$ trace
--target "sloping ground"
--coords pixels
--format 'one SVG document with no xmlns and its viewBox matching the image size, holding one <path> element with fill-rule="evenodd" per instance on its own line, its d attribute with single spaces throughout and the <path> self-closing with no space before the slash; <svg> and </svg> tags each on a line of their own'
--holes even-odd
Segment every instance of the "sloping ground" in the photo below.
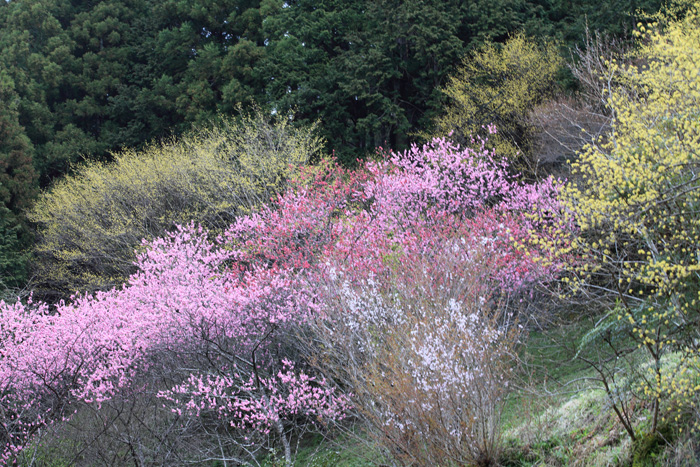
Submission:
<svg viewBox="0 0 700 467">
<path fill-rule="evenodd" d="M 578 344 L 592 324 L 591 320 L 583 320 L 575 324 L 554 327 L 546 332 L 532 332 L 523 351 L 525 376 L 504 407 L 502 440 L 504 445 L 499 465 L 508 466 L 700 466 L 700 435 L 693 426 L 697 422 L 688 409 L 680 412 L 671 407 L 663 407 L 669 415 L 660 425 L 656 436 L 641 436 L 634 444 L 612 409 L 609 397 L 596 380 L 596 372 L 580 360 L 574 358 Z M 346 435 L 332 441 L 315 438 L 299 449 L 295 466 L 324 466 L 362 467 L 372 465 L 385 465 L 378 454 L 373 452 L 366 438 Z M 634 425 L 638 433 L 648 431 L 651 418 L 649 407 L 630 396 Z M 663 364 L 669 368 L 678 363 L 672 354 Z M 628 392 L 629 382 L 623 378 L 619 390 Z M 639 362 L 644 355 L 637 354 L 631 357 Z M 276 465 L 270 459 L 269 466 Z"/>
<path fill-rule="evenodd" d="M 597 377 L 596 371 L 575 357 L 578 344 L 591 327 L 592 321 L 585 320 L 576 324 L 557 327 L 545 333 L 531 333 L 524 353 L 526 368 L 530 368 L 530 375 L 512 395 L 504 411 L 503 452 L 500 464 L 508 466 L 617 466 L 700 465 L 700 436 L 695 428 L 697 412 L 693 406 L 679 407 L 668 404 L 661 407 L 662 416 L 656 435 L 642 435 L 649 431 L 652 417 L 649 405 L 632 394 L 637 380 L 634 376 L 621 376 L 613 390 L 626 400 L 637 439 L 634 443 L 613 410 L 610 398 Z M 631 368 L 645 370 L 644 354 L 638 351 L 626 357 Z M 679 365 L 677 355 L 672 354 L 663 360 L 664 368 L 670 372 Z M 596 348 L 587 348 L 585 358 L 600 351 Z M 698 374 L 690 376 L 698 379 Z"/>
</svg>

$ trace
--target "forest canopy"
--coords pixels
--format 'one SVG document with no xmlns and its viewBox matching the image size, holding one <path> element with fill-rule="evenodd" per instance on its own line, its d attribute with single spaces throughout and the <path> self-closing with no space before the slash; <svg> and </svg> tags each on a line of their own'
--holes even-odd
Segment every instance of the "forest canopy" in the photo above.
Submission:
<svg viewBox="0 0 700 467">
<path fill-rule="evenodd" d="M 352 161 L 379 146 L 406 147 L 410 134 L 426 129 L 443 104 L 440 89 L 465 54 L 489 41 L 502 42 L 517 31 L 543 40 L 550 38 L 568 46 L 582 40 L 586 20 L 589 28 L 621 35 L 633 31 L 637 9 L 658 10 L 660 0 L 621 2 L 539 2 L 528 0 L 471 1 L 318 0 L 226 0 L 217 2 L 172 0 L 111 0 L 92 2 L 57 0 L 14 1 L 0 3 L 0 70 L 13 84 L 19 125 L 31 144 L 34 164 L 43 187 L 67 172 L 82 158 L 109 159 L 109 152 L 185 131 L 194 123 L 201 123 L 255 102 L 264 107 L 284 111 L 294 108 L 301 123 L 323 120 L 323 134 L 342 161 Z"/>
</svg>

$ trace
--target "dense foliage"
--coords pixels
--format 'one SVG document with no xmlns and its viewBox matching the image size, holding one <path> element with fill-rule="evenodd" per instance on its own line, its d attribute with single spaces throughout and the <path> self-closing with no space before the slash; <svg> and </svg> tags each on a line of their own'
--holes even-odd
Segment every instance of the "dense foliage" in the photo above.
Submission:
<svg viewBox="0 0 700 467">
<path fill-rule="evenodd" d="M 137 146 L 151 139 L 187 129 L 192 122 L 203 122 L 219 113 L 232 114 L 238 105 L 254 102 L 284 111 L 295 107 L 301 119 L 311 121 L 324 120 L 324 136 L 343 161 L 350 162 L 379 145 L 406 146 L 408 133 L 423 130 L 442 105 L 438 90 L 466 52 L 491 40 L 500 42 L 519 29 L 530 36 L 561 38 L 569 44 L 582 39 L 582 21 L 587 16 L 590 28 L 622 34 L 631 32 L 637 7 L 655 11 L 661 2 L 538 2 L 526 0 L 503 0 L 498 2 L 418 1 L 264 1 L 254 0 L 198 1 L 108 0 L 90 3 L 65 0 L 16 0 L 0 3 L 0 66 L 14 82 L 18 98 L 19 121 L 35 150 L 34 163 L 44 187 L 83 156 L 106 160 L 110 151 Z"/>
<path fill-rule="evenodd" d="M 299 167 L 320 156 L 322 143 L 315 128 L 294 128 L 287 116 L 273 120 L 258 111 L 237 121 L 225 121 L 213 127 L 193 132 L 186 137 L 148 146 L 141 151 L 127 150 L 113 154 L 114 161 L 110 163 L 90 162 L 55 184 L 41 195 L 27 217 L 38 225 L 33 265 L 35 273 L 34 286 L 36 294 L 47 300 L 56 301 L 74 293 L 107 289 L 122 284 L 134 270 L 135 251 L 144 239 L 152 239 L 172 230 L 175 224 L 198 223 L 214 233 L 221 233 L 237 217 L 257 209 L 285 190 L 286 181 Z"/>
<path fill-rule="evenodd" d="M 401 336 L 414 352 L 395 356 L 400 377 L 423 380 L 427 391 L 415 396 L 427 399 L 445 383 L 455 388 L 454 396 L 489 415 L 489 430 L 462 425 L 471 415 L 454 406 L 442 406 L 433 416 L 452 419 L 444 428 L 452 443 L 488 437 L 487 444 L 450 454 L 459 462 L 483 456 L 494 458 L 499 409 L 508 372 L 497 370 L 512 356 L 500 342 L 515 344 L 503 300 L 527 292 L 532 285 L 551 280 L 562 265 L 545 259 L 535 240 L 568 226 L 558 223 L 557 186 L 550 180 L 538 185 L 520 185 L 489 150 L 462 149 L 443 140 L 385 158 L 350 174 L 330 162 L 305 170 L 272 207 L 263 205 L 258 212 L 239 217 L 219 240 L 211 240 L 205 230 L 191 225 L 145 244 L 138 258 L 138 270 L 123 288 L 76 297 L 51 311 L 43 303 L 2 304 L 1 394 L 4 459 L 21 454 L 35 434 L 54 421 L 69 420 L 76 408 L 87 405 L 96 408 L 115 399 L 128 400 L 144 392 L 158 395 L 186 427 L 191 419 L 206 427 L 227 426 L 226 451 L 216 456 L 236 460 L 276 441 L 289 464 L 291 457 L 290 437 L 302 429 L 336 420 L 345 414 L 352 397 L 362 413 L 371 399 L 386 406 L 389 394 L 345 380 L 343 395 L 317 372 L 332 374 L 336 381 L 343 381 L 336 366 L 317 365 L 316 376 L 310 364 L 329 350 L 317 347 L 323 341 L 353 347 L 368 363 L 379 364 L 392 341 L 347 332 L 347 343 L 323 333 L 351 320 L 372 320 L 373 326 L 351 326 L 355 333 L 383 329 L 398 320 L 403 323 L 385 336 Z M 459 253 L 459 275 L 467 274 L 469 264 L 482 272 L 477 287 L 490 286 L 489 295 L 469 287 L 460 292 L 438 275 L 426 277 L 425 293 L 452 290 L 440 301 L 453 304 L 409 311 L 398 298 L 402 266 L 421 256 L 429 261 L 441 244 Z M 470 361 L 458 373 L 480 371 L 472 365 L 493 364 L 493 377 L 456 378 L 451 369 L 437 366 L 450 353 Z M 401 416 L 398 408 L 367 415 L 381 427 Z M 383 296 L 389 302 L 364 305 L 347 295 L 347 287 L 374 301 Z M 415 331 L 434 318 L 445 323 L 426 335 Z M 476 383 L 492 396 L 476 400 Z M 416 430 L 430 429 L 427 420 L 415 418 Z M 395 451 L 395 438 L 382 438 L 389 452 Z M 377 378 L 370 364 L 362 378 Z M 478 328 L 493 327 L 490 334 L 475 333 Z M 542 222 L 540 213 L 552 213 L 552 220 Z M 462 308 L 470 310 L 471 318 L 465 322 Z M 473 336 L 455 348 L 455 340 Z M 164 380 L 147 376 L 165 374 Z M 319 336 L 305 340 L 300 334 Z"/>
<path fill-rule="evenodd" d="M 37 179 L 33 164 L 33 147 L 19 123 L 18 102 L 19 98 L 12 80 L 0 67 L 0 287 L 21 287 L 26 280 L 26 253 L 21 253 L 30 246 L 29 232 L 23 214 L 30 205 L 37 192 Z"/>
</svg>

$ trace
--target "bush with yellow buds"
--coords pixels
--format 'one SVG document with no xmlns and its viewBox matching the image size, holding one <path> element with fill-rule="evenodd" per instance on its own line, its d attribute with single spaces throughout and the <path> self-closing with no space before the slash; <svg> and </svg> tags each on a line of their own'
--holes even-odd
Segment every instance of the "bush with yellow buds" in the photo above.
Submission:
<svg viewBox="0 0 700 467">
<path fill-rule="evenodd" d="M 274 120 L 258 111 L 237 121 L 225 120 L 212 128 L 195 131 L 184 137 L 161 143 L 154 143 L 141 150 L 127 150 L 114 154 L 114 161 L 108 164 L 93 162 L 84 165 L 41 195 L 29 217 L 38 227 L 39 240 L 35 248 L 36 291 L 45 299 L 56 300 L 76 292 L 91 291 L 120 285 L 134 269 L 135 253 L 143 240 L 161 236 L 178 224 L 199 223 L 212 232 L 222 231 L 237 215 L 246 214 L 267 202 L 284 188 L 286 180 L 295 172 L 295 167 L 307 164 L 311 158 L 318 156 L 324 144 L 314 128 L 295 128 L 286 115 Z"/>
<path fill-rule="evenodd" d="M 619 307 L 612 317 L 651 359 L 637 391 L 648 401 L 653 415 L 650 430 L 655 432 L 666 401 L 688 400 L 695 395 L 694 385 L 682 378 L 697 363 L 700 322 L 700 149 L 700 4 L 685 1 L 682 17 L 667 12 L 648 24 L 639 24 L 637 29 L 641 44 L 630 61 L 608 63 L 619 85 L 608 88 L 608 105 L 613 117 L 611 133 L 584 149 L 572 167 L 580 182 L 567 188 L 570 209 L 576 213 L 582 234 L 579 244 L 581 251 L 593 261 L 580 273 L 579 284 L 616 294 Z M 681 354 L 680 363 L 670 376 L 664 368 L 663 360 L 670 352 Z"/>
</svg>

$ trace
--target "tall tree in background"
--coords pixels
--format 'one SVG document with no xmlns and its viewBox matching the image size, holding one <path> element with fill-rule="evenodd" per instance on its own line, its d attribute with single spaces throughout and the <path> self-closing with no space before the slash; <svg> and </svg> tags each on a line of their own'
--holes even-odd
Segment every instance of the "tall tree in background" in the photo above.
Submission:
<svg viewBox="0 0 700 467">
<path fill-rule="evenodd" d="M 257 65 L 264 54 L 264 37 L 262 33 L 262 20 L 271 5 L 261 5 L 260 0 L 228 0 L 216 2 L 204 1 L 167 0 L 163 2 L 154 2 L 153 13 L 157 24 L 154 39 L 153 75 L 167 92 L 163 98 L 173 94 L 176 114 L 182 122 L 200 122 L 209 120 L 218 112 L 233 113 L 240 104 L 247 105 L 260 100 L 264 84 Z"/>
<path fill-rule="evenodd" d="M 149 90 L 149 48 L 147 40 L 152 24 L 148 23 L 149 5 L 145 0 L 106 0 L 98 3 L 72 2 L 61 0 L 39 0 L 35 2 L 13 1 L 0 8 L 0 16 L 5 26 L 0 42 L 0 58 L 15 82 L 21 99 L 19 104 L 20 120 L 36 149 L 35 165 L 40 173 L 42 186 L 68 172 L 71 166 L 86 156 L 105 158 L 108 151 L 123 146 L 139 144 L 170 127 L 171 121 L 163 118 L 167 111 L 155 118 L 150 116 L 162 109 L 151 99 L 143 102 L 143 90 Z"/>
<path fill-rule="evenodd" d="M 98 150 L 93 139 L 71 121 L 79 115 L 72 115 L 66 108 L 63 119 L 53 103 L 68 101 L 74 97 L 69 91 L 68 83 L 76 78 L 71 68 L 75 47 L 65 30 L 71 10 L 70 2 L 59 0 L 38 0 L 34 2 L 13 1 L 8 3 L 4 2 L 0 8 L 0 24 L 4 24 L 0 38 L 0 63 L 14 82 L 19 98 L 18 107 L 20 123 L 25 126 L 27 135 L 37 150 L 35 164 L 41 174 L 48 177 L 65 172 L 71 154 L 79 152 L 90 152 Z"/>
<path fill-rule="evenodd" d="M 415 1 L 380 0 L 375 2 L 368 2 L 365 12 L 366 28 L 350 36 L 358 43 L 344 58 L 342 66 L 349 76 L 351 85 L 348 90 L 356 95 L 363 95 L 365 114 L 358 116 L 357 129 L 360 136 L 366 141 L 365 147 L 370 150 L 377 146 L 388 145 L 395 148 L 407 146 L 410 134 L 425 123 L 425 114 L 438 107 L 438 89 L 455 63 L 464 52 L 464 38 L 459 37 L 459 20 L 462 16 L 462 1 Z"/>
<path fill-rule="evenodd" d="M 9 286 L 19 285 L 26 277 L 25 265 L 26 258 L 22 251 L 27 245 L 29 239 L 22 212 L 30 204 L 36 193 L 36 178 L 32 162 L 33 148 L 23 129 L 19 124 L 17 111 L 18 99 L 13 82 L 6 72 L 0 68 L 0 285 Z"/>
<path fill-rule="evenodd" d="M 6 73 L 0 69 L 0 201 L 5 207 L 18 214 L 23 210 L 27 208 L 36 193 L 35 183 L 36 179 L 32 161 L 33 150 L 32 145 L 19 123 L 17 109 L 18 97 L 14 89 L 14 83 Z"/>
<path fill-rule="evenodd" d="M 466 53 L 490 41 L 500 43 L 517 30 L 531 37 L 553 36 L 569 44 L 582 38 L 583 26 L 620 33 L 632 29 L 637 8 L 653 11 L 659 7 L 660 0 L 632 0 L 569 2 L 562 0 L 437 1 L 303 0 L 105 0 L 89 2 L 74 0 L 14 0 L 0 3 L 0 61 L 14 82 L 18 97 L 19 120 L 35 149 L 35 166 L 45 187 L 85 157 L 108 161 L 110 152 L 182 131 L 222 114 L 232 114 L 254 102 L 281 112 L 293 107 L 306 123 L 322 119 L 328 144 L 347 162 L 374 150 L 377 145 L 405 146 L 410 136 L 423 130 L 445 104 L 438 89 Z"/>
<path fill-rule="evenodd" d="M 340 1 L 334 0 L 316 1 L 300 0 L 286 3 L 265 21 L 265 32 L 270 42 L 265 72 L 268 76 L 268 96 L 277 109 L 295 108 L 299 117 L 312 120 L 320 118 L 324 123 L 325 134 L 331 148 L 337 150 L 342 160 L 348 162 L 380 145 L 403 146 L 409 135 L 423 119 L 424 115 L 435 103 L 435 89 L 443 80 L 452 63 L 463 53 L 463 41 L 457 36 L 460 14 L 460 2 L 397 2 L 389 0 L 370 2 L 364 0 Z"/>
<path fill-rule="evenodd" d="M 232 113 L 238 105 L 260 100 L 264 86 L 257 71 L 257 62 L 263 54 L 262 11 L 258 0 L 199 1 L 107 0 L 92 2 L 60 0 L 2 2 L 0 8 L 0 60 L 14 81 L 20 98 L 19 106 L 20 120 L 36 149 L 35 163 L 44 186 L 69 171 L 71 166 L 86 156 L 100 160 L 109 159 L 109 152 L 125 147 L 138 146 L 150 140 L 188 129 L 191 123 L 206 121 L 220 112 Z"/>
<path fill-rule="evenodd" d="M 286 3 L 275 2 L 276 6 L 264 23 L 264 33 L 269 42 L 263 72 L 267 78 L 267 96 L 276 110 L 296 109 L 297 117 L 303 121 L 314 121 L 320 118 L 323 122 L 324 137 L 329 138 L 329 147 L 335 149 L 353 144 L 354 115 L 358 100 L 345 90 L 348 79 L 337 64 L 353 45 L 348 37 L 349 32 L 362 25 L 363 0 L 320 0 L 298 0 Z"/>
<path fill-rule="evenodd" d="M 97 151 L 83 154 L 101 158 L 108 151 L 125 146 L 137 145 L 157 134 L 167 131 L 174 122 L 167 116 L 171 108 L 151 96 L 152 83 L 151 72 L 153 24 L 151 20 L 151 8 L 148 2 L 143 0 L 106 0 L 86 6 L 75 1 L 67 32 L 74 45 L 72 70 L 75 76 L 69 84 L 70 97 L 53 102 L 55 109 L 60 112 L 64 109 L 75 115 L 68 124 L 73 124 L 95 141 Z"/>
<path fill-rule="evenodd" d="M 586 29 L 607 34 L 614 37 L 630 37 L 640 17 L 640 13 L 656 13 L 665 2 L 661 0 L 593 0 L 585 1 L 563 0 L 552 0 L 546 7 L 547 18 L 553 26 L 556 38 L 569 45 L 582 43 L 585 37 Z"/>
</svg>

